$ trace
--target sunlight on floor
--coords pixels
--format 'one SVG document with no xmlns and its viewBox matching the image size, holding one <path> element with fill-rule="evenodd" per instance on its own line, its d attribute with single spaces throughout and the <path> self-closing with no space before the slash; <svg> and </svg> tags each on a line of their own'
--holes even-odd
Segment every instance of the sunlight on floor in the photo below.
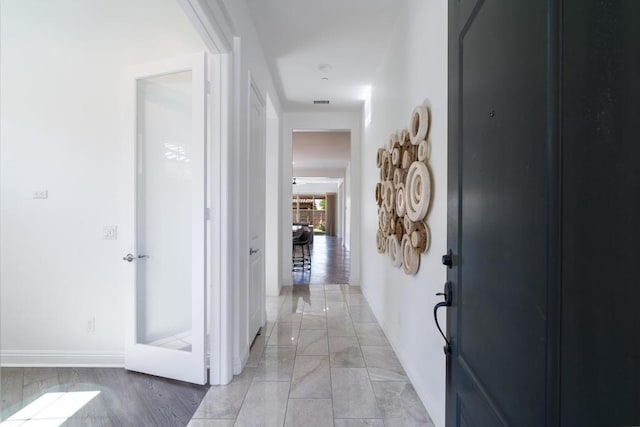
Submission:
<svg viewBox="0 0 640 427">
<path fill-rule="evenodd" d="M 47 393 L 19 411 L 0 424 L 0 427 L 15 427 L 19 426 L 26 427 L 34 426 L 43 427 L 56 427 L 61 425 L 71 417 L 79 410 L 100 393 L 100 391 L 85 391 L 83 392 L 69 392 Z"/>
</svg>

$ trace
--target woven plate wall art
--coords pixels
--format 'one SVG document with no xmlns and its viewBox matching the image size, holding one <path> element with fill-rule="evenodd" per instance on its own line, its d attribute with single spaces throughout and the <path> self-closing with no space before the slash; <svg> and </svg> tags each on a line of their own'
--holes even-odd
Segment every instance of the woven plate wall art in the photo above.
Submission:
<svg viewBox="0 0 640 427">
<path fill-rule="evenodd" d="M 377 150 L 376 165 L 380 170 L 380 180 L 375 189 L 375 197 L 378 208 L 378 229 L 376 235 L 377 251 L 382 254 L 386 253 L 394 267 L 401 267 L 407 275 L 414 275 L 419 271 L 421 254 L 429 250 L 430 242 L 430 232 L 427 222 L 432 196 L 432 176 L 429 164 L 431 153 L 431 142 L 429 136 L 431 125 L 431 110 L 426 106 L 417 106 L 411 115 L 409 127 L 391 135 L 385 146 Z"/>
</svg>

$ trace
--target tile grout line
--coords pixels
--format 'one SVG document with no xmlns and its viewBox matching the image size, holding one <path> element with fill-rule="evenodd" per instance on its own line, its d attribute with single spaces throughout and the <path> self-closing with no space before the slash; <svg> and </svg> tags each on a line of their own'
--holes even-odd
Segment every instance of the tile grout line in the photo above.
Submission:
<svg viewBox="0 0 640 427">
<path fill-rule="evenodd" d="M 355 328 L 355 323 L 351 316 L 352 326 L 356 335 L 356 341 L 358 344 L 359 349 L 362 356 L 364 365 L 367 373 L 367 378 L 373 394 L 375 401 L 375 405 L 381 416 L 382 417 L 382 412 L 379 407 L 377 399 L 378 399 L 377 395 L 376 395 L 368 365 L 364 356 L 364 352 L 362 350 L 362 346 L 356 329 Z M 352 313 L 350 304 L 347 304 L 350 315 L 350 317 Z M 370 418 L 371 419 L 382 419 L 384 425 L 384 418 Z M 359 295 L 363 295 L 361 292 Z"/>
<path fill-rule="evenodd" d="M 291 400 L 291 394 L 293 382 L 293 374 L 295 371 L 295 367 L 297 363 L 298 352 L 298 348 L 300 341 L 300 334 L 302 323 L 302 318 L 301 320 L 300 327 L 298 330 L 298 335 L 296 345 L 294 351 L 294 361 L 293 365 L 292 370 L 289 376 L 289 389 L 287 395 L 287 403 L 285 407 L 285 410 L 283 422 L 283 426 L 286 426 L 287 414 L 289 410 L 289 404 Z M 303 309 L 304 311 L 304 306 Z"/>
<path fill-rule="evenodd" d="M 243 396 L 242 402 L 239 406 L 239 408 L 234 418 L 234 426 L 237 422 L 239 416 L 246 401 L 246 398 L 252 385 L 254 384 L 255 376 L 255 372 L 253 377 L 252 377 L 248 387 Z M 262 354 L 259 360 L 258 365 L 256 369 L 256 373 L 262 362 L 265 355 L 268 342 L 266 339 L 263 351 L 262 349 Z M 284 303 L 284 299 L 280 304 L 278 308 L 278 314 L 274 323 L 274 329 L 277 322 L 277 318 L 279 317 L 280 309 Z M 245 367 L 243 370 L 247 368 Z M 270 340 L 270 335 L 269 338 Z"/>
<path fill-rule="evenodd" d="M 329 340 L 328 323 L 328 317 L 326 311 L 325 311 L 325 315 L 327 319 L 325 323 L 327 336 L 327 344 L 329 367 L 329 382 L 331 394 L 331 403 L 332 419 L 332 423 L 335 427 L 335 413 L 334 402 L 333 395 L 334 397 L 333 388 L 332 376 L 331 357 L 330 344 Z M 323 289 L 325 297 L 325 309 L 327 308 L 327 294 L 326 296 L 327 290 L 325 285 Z"/>
</svg>

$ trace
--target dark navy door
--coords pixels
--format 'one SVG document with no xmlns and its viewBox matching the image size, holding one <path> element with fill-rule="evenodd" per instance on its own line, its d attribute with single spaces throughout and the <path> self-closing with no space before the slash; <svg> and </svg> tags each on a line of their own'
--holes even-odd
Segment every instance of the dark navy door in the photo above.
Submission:
<svg viewBox="0 0 640 427">
<path fill-rule="evenodd" d="M 449 308 L 448 329 L 452 345 L 448 368 L 447 426 L 498 426 L 539 427 L 545 425 L 547 314 L 549 203 L 547 156 L 547 4 L 543 1 L 488 0 L 484 1 L 454 0 L 450 2 L 450 45 L 449 226 L 449 244 L 454 258 L 448 276 L 453 292 L 453 305 Z"/>
<path fill-rule="evenodd" d="M 447 274 L 452 288 L 446 331 L 452 347 L 447 360 L 447 426 L 548 426 L 640 426 L 640 156 L 640 2 L 636 0 L 558 0 L 536 1 L 490 0 L 449 0 L 449 123 L 448 242 L 453 258 Z"/>
</svg>

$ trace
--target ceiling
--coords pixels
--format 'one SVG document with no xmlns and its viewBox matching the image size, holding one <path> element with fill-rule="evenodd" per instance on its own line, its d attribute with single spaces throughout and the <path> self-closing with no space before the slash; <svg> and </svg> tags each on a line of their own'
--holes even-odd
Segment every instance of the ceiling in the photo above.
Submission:
<svg viewBox="0 0 640 427">
<path fill-rule="evenodd" d="M 313 176 L 322 176 L 322 172 L 329 170 L 344 170 L 350 161 L 350 131 L 320 131 L 316 132 L 308 131 L 297 131 L 293 133 L 292 144 L 292 157 L 294 173 L 298 173 L 304 170 L 308 177 L 316 170 L 320 175 Z"/>
<path fill-rule="evenodd" d="M 247 0 L 274 79 L 285 111 L 341 111 L 356 110 L 361 107 L 388 44 L 399 10 L 407 0 Z M 313 100 L 330 100 L 330 105 L 313 105 Z M 329 64 L 331 69 L 324 71 L 318 70 L 320 64 Z"/>
</svg>

